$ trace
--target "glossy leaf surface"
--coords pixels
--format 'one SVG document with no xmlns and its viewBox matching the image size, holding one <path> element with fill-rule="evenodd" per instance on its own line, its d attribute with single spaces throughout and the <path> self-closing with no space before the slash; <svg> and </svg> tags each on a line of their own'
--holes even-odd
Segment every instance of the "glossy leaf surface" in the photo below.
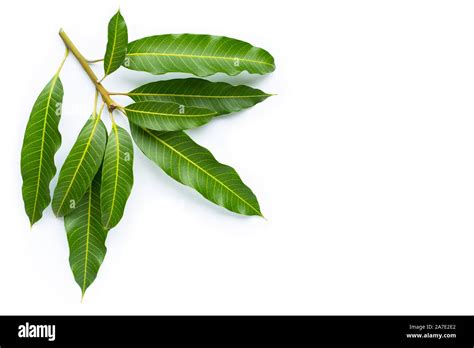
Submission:
<svg viewBox="0 0 474 348">
<path fill-rule="evenodd" d="M 251 107 L 263 101 L 271 95 L 267 94 L 260 90 L 241 85 L 237 86 L 222 82 L 211 82 L 203 79 L 193 78 L 177 79 L 152 82 L 139 87 L 126 94 L 137 102 L 146 101 L 167 102 L 171 102 L 183 105 L 203 108 L 215 111 L 220 115 L 239 111 L 243 109 Z"/>
<path fill-rule="evenodd" d="M 126 203 L 131 191 L 133 184 L 133 147 L 132 140 L 128 132 L 124 129 L 114 124 L 108 138 L 102 170 L 102 179 L 100 195 L 101 201 L 101 217 L 102 223 L 105 228 L 109 229 L 117 225 L 123 215 Z"/>
<path fill-rule="evenodd" d="M 107 230 L 103 227 L 101 222 L 100 201 L 100 194 L 101 176 L 100 171 L 96 174 L 91 186 L 87 190 L 75 209 L 69 214 L 64 217 L 64 221 L 70 253 L 69 260 L 70 266 L 77 284 L 81 287 L 82 296 L 95 279 L 106 254 L 106 248 L 105 243 L 107 235 Z"/>
<path fill-rule="evenodd" d="M 153 74 L 162 74 L 170 72 L 178 72 L 189 73 L 202 77 L 221 72 L 230 75 L 236 75 L 243 71 L 247 71 L 252 74 L 264 74 L 272 72 L 275 68 L 274 58 L 264 49 L 255 47 L 246 42 L 227 37 L 195 34 L 167 34 L 147 37 L 129 43 L 127 49 L 127 55 L 123 65 L 129 69 L 149 72 Z"/>
<path fill-rule="evenodd" d="M 181 131 L 171 132 L 161 132 L 145 129 L 131 124 L 132 135 L 135 142 L 144 154 L 158 165 L 170 176 L 182 184 L 192 187 L 207 199 L 238 214 L 262 216 L 257 199 L 251 190 L 244 184 L 235 170 L 229 166 L 219 163 L 208 150 L 195 143 L 187 134 Z"/>
<path fill-rule="evenodd" d="M 128 33 L 126 24 L 124 19 L 119 10 L 111 19 L 108 26 L 108 39 L 105 56 L 104 57 L 104 69 L 105 75 L 109 75 L 120 67 L 124 60 L 126 55 L 128 40 Z"/>
<path fill-rule="evenodd" d="M 173 103 L 168 103 L 149 101 L 144 101 L 131 104 L 125 107 L 124 109 L 130 121 L 131 122 L 140 126 L 155 130 L 171 131 L 180 130 L 198 127 L 210 121 L 213 117 L 217 115 L 217 112 L 201 108 L 190 107 Z"/>
<path fill-rule="evenodd" d="M 63 216 L 74 210 L 80 200 L 90 186 L 93 179 L 100 167 L 103 159 L 107 138 L 107 132 L 105 126 L 99 117 L 91 116 L 82 129 L 77 139 L 65 161 L 60 172 L 57 185 L 54 192 L 52 205 L 54 213 L 58 216 Z"/>
<path fill-rule="evenodd" d="M 51 201 L 49 185 L 56 172 L 54 157 L 61 144 L 61 136 L 58 129 L 61 114 L 63 95 L 63 86 L 57 73 L 53 78 L 44 88 L 38 97 L 31 112 L 24 136 L 23 144 L 21 152 L 21 172 L 23 180 L 22 192 L 26 212 L 32 225 L 42 217 L 42 213 Z"/>
</svg>

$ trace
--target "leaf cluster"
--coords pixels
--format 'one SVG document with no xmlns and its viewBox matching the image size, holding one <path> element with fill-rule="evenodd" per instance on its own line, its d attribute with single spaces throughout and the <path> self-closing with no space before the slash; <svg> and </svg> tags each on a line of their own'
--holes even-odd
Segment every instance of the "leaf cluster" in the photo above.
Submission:
<svg viewBox="0 0 474 348">
<path fill-rule="evenodd" d="M 95 279 L 106 254 L 107 233 L 121 221 L 133 186 L 134 143 L 151 160 L 173 179 L 199 192 L 204 198 L 237 214 L 263 216 L 257 198 L 232 167 L 221 163 L 206 149 L 192 140 L 185 130 L 201 126 L 218 117 L 254 106 L 272 95 L 248 86 L 236 86 L 222 82 L 212 82 L 203 78 L 220 72 L 232 76 L 245 71 L 252 74 L 267 74 L 275 69 L 274 59 L 268 52 L 243 41 L 221 36 L 189 34 L 171 34 L 151 36 L 129 42 L 127 26 L 119 10 L 109 21 L 107 44 L 103 60 L 104 78 L 99 81 L 89 66 L 92 62 L 86 60 L 64 32 L 59 32 L 66 45 L 66 54 L 58 70 L 41 92 L 33 106 L 25 131 L 21 156 L 22 192 L 26 212 L 32 225 L 41 219 L 43 212 L 50 203 L 56 216 L 63 217 L 70 251 L 69 261 L 74 276 L 83 294 Z M 61 119 L 64 90 L 59 74 L 70 51 L 77 58 L 96 87 L 96 95 L 92 115 L 86 121 L 59 172 L 57 184 L 51 197 L 49 186 L 56 173 L 54 157 L 61 144 L 61 135 L 58 128 Z M 138 87 L 129 92 L 109 93 L 101 81 L 121 67 L 157 75 L 175 72 L 191 74 L 198 77 L 156 81 Z M 115 114 L 121 114 L 129 120 L 130 132 L 115 123 Z M 111 98 L 115 95 L 125 95 L 133 102 L 122 107 Z M 110 114 L 111 124 L 109 131 L 103 121 L 103 114 Z M 98 108 L 98 96 L 104 101 Z"/>
</svg>

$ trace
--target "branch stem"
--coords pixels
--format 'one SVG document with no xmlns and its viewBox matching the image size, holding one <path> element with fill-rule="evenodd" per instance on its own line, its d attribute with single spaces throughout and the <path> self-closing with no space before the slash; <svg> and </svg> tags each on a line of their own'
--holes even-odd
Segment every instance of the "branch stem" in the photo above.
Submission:
<svg viewBox="0 0 474 348">
<path fill-rule="evenodd" d="M 104 102 L 106 103 L 109 110 L 112 111 L 117 108 L 118 105 L 111 98 L 109 93 L 99 81 L 97 77 L 90 67 L 88 62 L 81 53 L 68 36 L 63 29 L 60 29 L 59 34 L 66 46 L 76 58 L 95 86 L 95 87 L 100 94 Z"/>
</svg>

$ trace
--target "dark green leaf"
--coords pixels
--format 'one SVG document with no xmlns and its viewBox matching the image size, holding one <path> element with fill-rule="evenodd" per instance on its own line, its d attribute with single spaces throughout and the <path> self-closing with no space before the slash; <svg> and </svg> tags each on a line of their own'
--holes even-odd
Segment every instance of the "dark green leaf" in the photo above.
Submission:
<svg viewBox="0 0 474 348">
<path fill-rule="evenodd" d="M 133 184 L 133 146 L 131 137 L 125 129 L 113 124 L 108 140 L 104 158 L 102 173 L 101 200 L 102 223 L 105 228 L 109 229 L 117 225 L 123 215 L 126 203 L 131 191 Z"/>
<path fill-rule="evenodd" d="M 64 217 L 64 221 L 70 252 L 69 260 L 72 272 L 77 283 L 81 288 L 83 297 L 86 290 L 93 282 L 104 259 L 106 252 L 106 248 L 105 243 L 107 235 L 107 230 L 101 225 L 100 198 L 100 186 L 101 176 L 99 171 L 92 182 L 92 186 L 88 188 L 76 208 L 70 213 Z"/>
<path fill-rule="evenodd" d="M 244 85 L 236 86 L 221 82 L 211 82 L 203 79 L 193 78 L 181 79 L 166 80 L 149 83 L 139 87 L 126 94 L 136 102 L 145 101 L 171 102 L 183 105 L 203 108 L 215 111 L 220 115 L 239 111 L 252 106 L 263 101 L 271 95 Z"/>
<path fill-rule="evenodd" d="M 217 115 L 217 112 L 201 108 L 189 107 L 173 103 L 167 103 L 147 101 L 127 105 L 124 109 L 130 122 L 154 130 L 163 130 L 170 131 L 187 129 L 197 127 L 209 122 L 213 117 Z"/>
<path fill-rule="evenodd" d="M 104 71 L 106 76 L 118 69 L 124 61 L 126 55 L 128 40 L 128 36 L 127 27 L 124 19 L 119 11 L 110 19 L 108 27 L 108 39 L 104 61 Z"/>
<path fill-rule="evenodd" d="M 145 129 L 130 123 L 133 138 L 135 142 L 145 155 L 161 167 L 171 177 L 185 185 L 192 187 L 200 193 L 207 199 L 236 213 L 247 215 L 257 215 L 262 216 L 258 202 L 254 194 L 242 181 L 234 169 L 218 162 L 208 150 L 198 145 L 187 135 L 183 131 L 169 132 L 161 132 Z"/>
<path fill-rule="evenodd" d="M 240 40 L 219 36 L 188 34 L 167 34 L 147 37 L 128 43 L 127 56 L 123 65 L 129 69 L 149 72 L 153 74 L 162 74 L 170 72 L 180 72 L 189 73 L 199 76 L 207 76 L 221 72 L 230 75 L 236 75 L 243 71 L 258 74 L 264 74 L 272 72 L 275 68 L 274 59 L 267 51 Z"/>
<path fill-rule="evenodd" d="M 88 120 L 82 129 L 77 139 L 65 161 L 60 172 L 57 185 L 54 192 L 52 205 L 54 213 L 58 216 L 63 216 L 72 211 L 90 186 L 95 175 L 99 169 L 102 162 L 107 140 L 107 132 L 105 126 L 98 116 L 93 115 Z"/>
<path fill-rule="evenodd" d="M 54 156 L 61 144 L 61 136 L 59 132 L 58 127 L 61 115 L 63 95 L 63 87 L 59 77 L 59 70 L 48 84 L 44 88 L 38 97 L 31 112 L 24 136 L 23 144 L 21 154 L 21 172 L 23 180 L 22 192 L 26 212 L 32 225 L 42 217 L 42 213 L 49 204 L 51 200 L 49 187 L 50 183 L 56 172 L 54 160 Z"/>
</svg>

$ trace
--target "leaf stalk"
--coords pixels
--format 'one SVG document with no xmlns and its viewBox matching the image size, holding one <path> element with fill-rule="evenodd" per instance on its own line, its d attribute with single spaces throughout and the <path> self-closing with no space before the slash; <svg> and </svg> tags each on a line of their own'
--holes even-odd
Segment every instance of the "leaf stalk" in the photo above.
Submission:
<svg viewBox="0 0 474 348">
<path fill-rule="evenodd" d="M 105 59 L 102 58 L 100 59 L 90 60 L 86 61 L 90 64 L 94 64 L 100 62 L 101 62 Z"/>
</svg>

